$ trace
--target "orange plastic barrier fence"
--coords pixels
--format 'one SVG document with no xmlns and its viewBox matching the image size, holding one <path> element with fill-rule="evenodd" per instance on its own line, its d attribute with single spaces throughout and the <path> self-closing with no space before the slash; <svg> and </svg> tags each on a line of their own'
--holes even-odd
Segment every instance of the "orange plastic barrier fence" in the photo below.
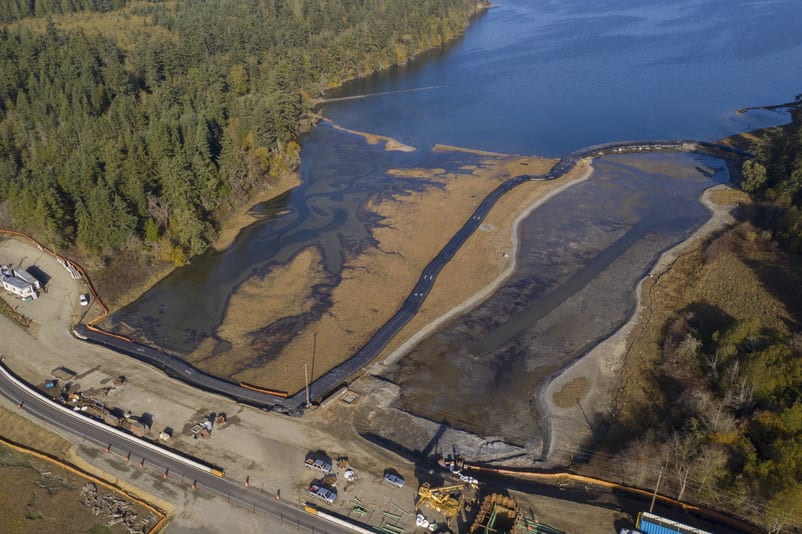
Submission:
<svg viewBox="0 0 802 534">
<path fill-rule="evenodd" d="M 167 519 L 167 515 L 161 510 L 126 490 L 105 481 L 89 473 L 71 465 L 52 455 L 34 450 L 1 437 L 0 438 L 0 444 L 18 451 L 52 463 L 72 473 L 90 480 L 94 483 L 117 493 L 123 493 L 129 499 L 145 507 L 152 512 L 155 516 L 159 518 L 157 522 L 148 532 L 148 534 L 155 534 L 160 531 L 166 525 Z"/>
<path fill-rule="evenodd" d="M 285 391 L 276 390 L 264 388 L 257 386 L 252 385 L 244 382 L 240 382 L 240 387 L 251 390 L 267 394 L 278 397 L 285 398 L 289 398 L 289 393 Z"/>
<path fill-rule="evenodd" d="M 68 263 L 76 269 L 81 274 L 94 301 L 100 306 L 103 311 L 100 315 L 87 324 L 93 324 L 99 322 L 108 315 L 109 310 L 99 297 L 90 280 L 84 268 L 75 262 L 65 257 L 60 255 L 53 250 L 45 246 L 33 237 L 18 231 L 0 228 L 0 233 L 6 234 L 24 239 L 29 241 L 36 245 L 41 250 L 56 258 Z"/>
<path fill-rule="evenodd" d="M 552 473 L 544 473 L 535 471 L 507 469 L 470 465 L 466 463 L 465 469 L 530 480 L 556 481 L 567 480 L 614 489 L 632 494 L 652 498 L 653 492 L 591 477 L 564 472 Z M 764 534 L 764 531 L 746 523 L 712 510 L 707 509 L 658 494 L 655 498 L 664 503 L 682 508 L 738 529 L 749 534 Z"/>
</svg>

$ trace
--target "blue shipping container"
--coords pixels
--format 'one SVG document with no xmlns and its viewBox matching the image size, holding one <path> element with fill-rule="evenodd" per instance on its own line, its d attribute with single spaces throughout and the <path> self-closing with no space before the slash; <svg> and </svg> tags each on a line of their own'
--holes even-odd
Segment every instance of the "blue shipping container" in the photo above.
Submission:
<svg viewBox="0 0 802 534">
<path fill-rule="evenodd" d="M 637 528 L 648 534 L 713 534 L 713 533 L 689 526 L 646 512 L 643 512 L 638 515 Z"/>
</svg>

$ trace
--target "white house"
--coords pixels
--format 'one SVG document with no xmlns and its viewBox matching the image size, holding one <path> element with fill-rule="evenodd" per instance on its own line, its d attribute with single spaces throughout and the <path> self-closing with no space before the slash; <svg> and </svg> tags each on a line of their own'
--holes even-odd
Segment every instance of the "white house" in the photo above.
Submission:
<svg viewBox="0 0 802 534">
<path fill-rule="evenodd" d="M 36 291 L 38 283 L 34 284 L 27 280 L 27 278 L 33 278 L 27 272 L 25 277 L 19 276 L 17 271 L 5 265 L 0 267 L 0 283 L 5 290 L 24 299 L 27 298 L 36 299 L 38 295 Z"/>
<path fill-rule="evenodd" d="M 36 290 L 33 285 L 19 278 L 12 276 L 2 276 L 1 282 L 4 289 L 22 298 L 26 298 L 30 297 L 34 299 L 37 298 Z"/>
</svg>

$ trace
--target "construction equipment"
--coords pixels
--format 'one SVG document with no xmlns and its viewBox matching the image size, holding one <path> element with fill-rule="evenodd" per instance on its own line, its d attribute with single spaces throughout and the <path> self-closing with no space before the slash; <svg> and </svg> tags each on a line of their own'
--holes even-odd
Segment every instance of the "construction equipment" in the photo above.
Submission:
<svg viewBox="0 0 802 534">
<path fill-rule="evenodd" d="M 415 508 L 416 513 L 423 506 L 427 506 L 433 510 L 442 513 L 446 518 L 447 524 L 450 526 L 456 516 L 462 508 L 465 501 L 465 497 L 463 491 L 467 488 L 477 489 L 479 485 L 474 482 L 461 482 L 461 483 L 432 488 L 427 481 L 420 486 L 418 491 L 419 499 Z"/>
<path fill-rule="evenodd" d="M 445 457 L 440 456 L 436 459 L 439 466 L 451 472 L 452 474 L 459 475 L 464 466 L 464 459 L 460 454 L 456 454 Z"/>
<path fill-rule="evenodd" d="M 514 498 L 495 493 L 485 497 L 474 521 L 469 530 L 470 534 L 562 534 L 559 529 L 543 523 L 533 517 L 529 518 L 525 517 Z"/>
</svg>

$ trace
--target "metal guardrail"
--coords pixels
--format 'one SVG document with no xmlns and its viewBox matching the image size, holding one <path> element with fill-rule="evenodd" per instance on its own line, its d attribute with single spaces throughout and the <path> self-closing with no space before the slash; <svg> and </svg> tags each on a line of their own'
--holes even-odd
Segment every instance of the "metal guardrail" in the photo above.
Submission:
<svg viewBox="0 0 802 534">
<path fill-rule="evenodd" d="M 214 475 L 222 477 L 223 473 L 220 469 L 195 461 L 175 452 L 156 445 L 145 440 L 139 439 L 118 429 L 81 414 L 47 398 L 17 377 L 9 370 L 4 362 L 0 360 L 0 373 L 16 386 L 30 395 L 38 397 L 63 413 L 108 432 L 128 441 L 134 442 L 160 455 L 166 456 L 183 464 Z"/>
</svg>

